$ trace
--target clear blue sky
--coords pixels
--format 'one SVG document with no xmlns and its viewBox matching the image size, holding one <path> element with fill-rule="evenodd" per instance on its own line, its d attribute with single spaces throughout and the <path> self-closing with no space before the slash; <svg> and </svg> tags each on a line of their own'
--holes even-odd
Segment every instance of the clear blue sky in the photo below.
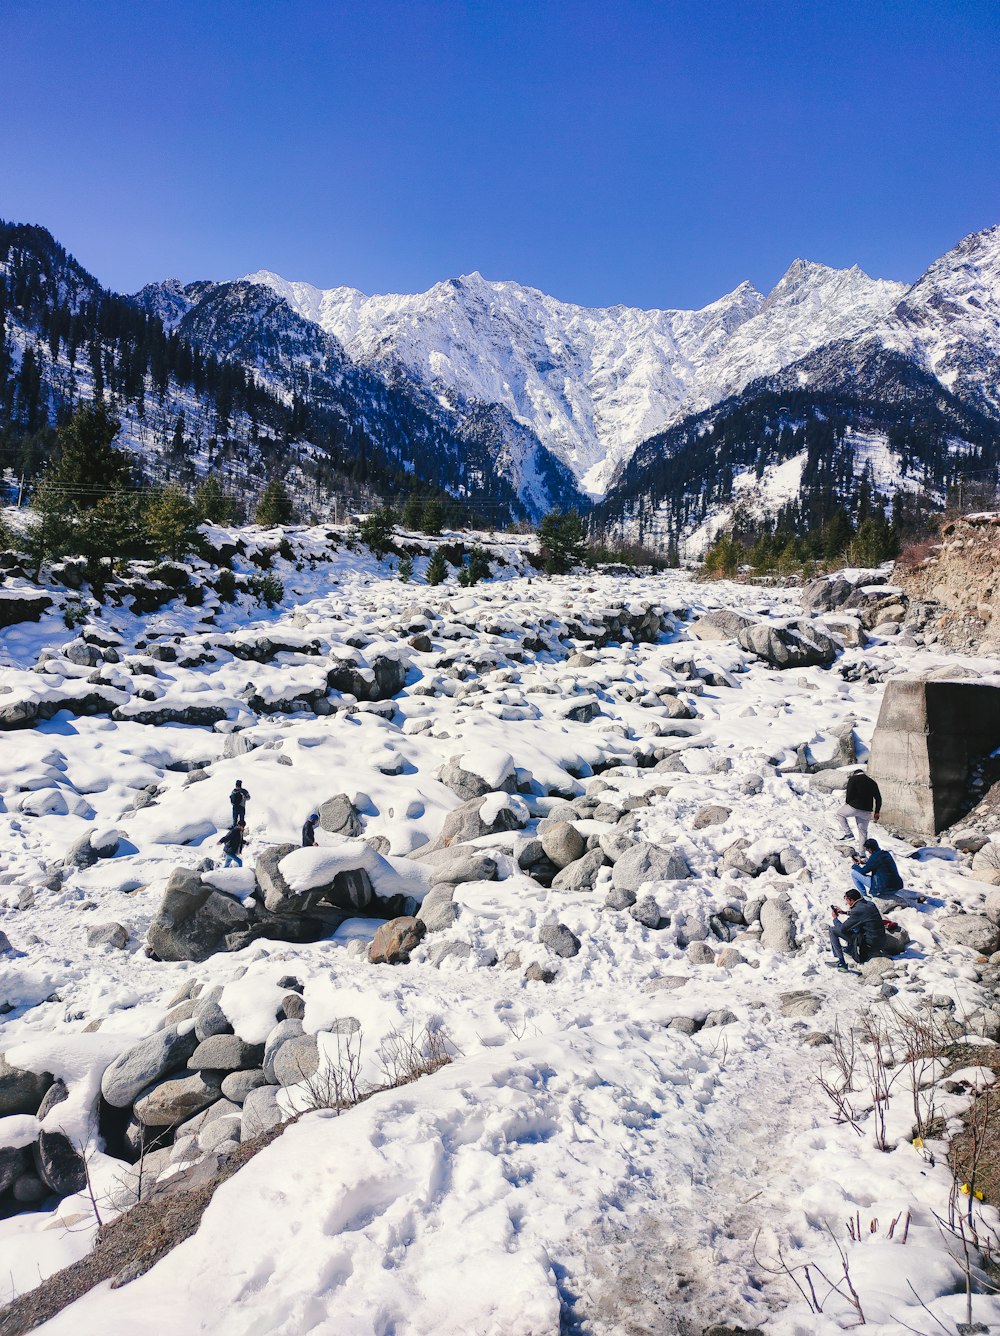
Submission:
<svg viewBox="0 0 1000 1336">
<path fill-rule="evenodd" d="M 444 277 L 478 269 L 490 278 L 514 278 L 584 304 L 701 305 L 749 278 L 766 290 L 797 255 L 908 280 L 968 231 L 1000 222 L 1000 2 L 850 0 L 339 0 L 0 0 L 0 217 L 45 224 L 101 281 L 126 292 L 158 277 L 226 278 L 264 267 L 323 286 L 351 284 L 368 291 L 417 291 Z"/>
</svg>

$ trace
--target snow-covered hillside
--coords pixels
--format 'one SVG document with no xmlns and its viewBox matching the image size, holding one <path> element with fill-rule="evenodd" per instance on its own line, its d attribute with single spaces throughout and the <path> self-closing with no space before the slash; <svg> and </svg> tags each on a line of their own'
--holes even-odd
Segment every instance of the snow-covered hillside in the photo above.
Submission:
<svg viewBox="0 0 1000 1336">
<path fill-rule="evenodd" d="M 911 939 L 903 955 L 842 976 L 827 968 L 829 905 L 848 889 L 847 860 L 832 819 L 848 762 L 866 757 L 886 678 L 951 670 L 995 681 L 995 661 L 941 656 L 915 628 L 805 612 L 797 591 L 596 574 L 540 580 L 513 547 L 495 544 L 497 581 L 471 589 L 425 586 L 423 555 L 411 586 L 327 529 L 211 532 L 241 578 L 268 564 L 285 589 L 279 607 L 220 603 L 204 564 L 193 563 L 203 600 L 176 599 L 145 616 L 48 585 L 41 619 L 0 630 L 2 721 L 37 723 L 0 738 L 0 946 L 0 1166 L 28 1191 L 41 1181 L 26 1148 L 60 1132 L 87 1149 L 90 1180 L 105 1222 L 126 1206 L 136 1173 L 94 1136 L 98 1089 L 104 1134 L 123 1136 L 106 1106 L 135 1110 L 129 1136 L 182 1078 L 202 1092 L 144 1163 L 154 1179 L 202 1181 L 259 1130 L 319 1101 L 319 1084 L 278 1061 L 292 1043 L 329 1074 L 352 1043 L 360 1083 L 379 1084 L 399 1038 L 436 1035 L 450 1062 L 341 1112 L 314 1107 L 218 1188 L 196 1231 L 143 1275 L 141 1257 L 120 1259 L 121 1285 L 100 1284 L 38 1328 L 48 1336 L 350 1333 L 354 1336 L 600 1336 L 760 1329 L 770 1336 L 833 1336 L 858 1320 L 844 1283 L 812 1314 L 777 1261 L 849 1277 L 871 1331 L 888 1336 L 965 1321 L 963 1249 L 941 1236 L 952 1184 L 938 1123 L 914 1135 L 920 1109 L 949 1123 L 993 1077 L 974 1057 L 996 1052 L 995 972 L 951 930 L 957 921 L 982 931 L 985 887 L 953 844 L 922 851 L 886 834 L 907 886 L 887 910 Z M 285 875 L 293 892 L 352 859 L 382 884 L 406 883 L 426 931 L 397 966 L 368 961 L 377 920 L 352 916 L 320 941 L 253 940 L 199 959 L 155 959 L 142 946 L 157 917 L 160 943 L 184 925 L 157 914 L 171 873 L 191 868 L 189 884 L 244 922 Z M 969 1035 L 966 1067 L 914 1096 L 903 1067 L 879 1118 L 858 1068 L 854 1124 L 838 1121 L 816 1078 L 864 1008 L 883 1018 L 920 1013 Z M 0 1219 L 5 1296 L 27 1292 L 100 1242 L 86 1191 Z M 723 609 L 777 630 L 793 618 L 831 664 L 780 671 L 729 638 Z M 195 1064 L 196 1043 L 263 1057 L 262 1071 L 189 1073 L 156 1084 L 135 1047 L 157 1035 L 160 1073 L 168 1048 Z M 235 779 L 250 791 L 243 869 L 218 868 Z M 11 1090 L 54 1083 L 36 1112 L 11 1111 Z M 325 811 L 317 848 L 290 851 L 310 810 Z M 1000 1323 L 1000 1299 L 974 1294 L 974 1319 Z M 984 1235 L 1000 1228 L 993 1205 L 966 1202 Z M 350 833 L 331 833 L 325 801 L 335 796 Z M 70 632 L 60 614 L 67 601 L 88 617 Z M 860 598 L 886 609 L 893 592 L 879 586 Z"/>
<path fill-rule="evenodd" d="M 350 287 L 323 290 L 261 270 L 248 280 L 272 287 L 297 311 L 337 337 L 355 359 L 377 367 L 392 363 L 446 396 L 503 405 L 567 465 L 590 491 L 602 493 L 613 473 L 639 443 L 684 415 L 706 406 L 832 340 L 855 334 L 889 311 L 905 290 L 904 285 L 871 279 L 856 267 L 841 271 L 798 259 L 766 298 L 748 282 L 701 310 L 643 310 L 619 306 L 594 310 L 563 302 L 515 282 L 491 282 L 476 273 L 436 284 L 423 294 L 367 296 Z"/>
</svg>

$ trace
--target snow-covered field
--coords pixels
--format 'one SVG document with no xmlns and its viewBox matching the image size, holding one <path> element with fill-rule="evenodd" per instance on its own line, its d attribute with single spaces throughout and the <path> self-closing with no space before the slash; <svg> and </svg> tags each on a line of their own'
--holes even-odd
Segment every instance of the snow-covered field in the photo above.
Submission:
<svg viewBox="0 0 1000 1336">
<path fill-rule="evenodd" d="M 837 668 L 861 657 L 887 675 L 941 668 L 942 656 L 891 640 L 845 653 L 835 666 L 777 672 L 729 642 L 695 640 L 689 621 L 720 605 L 767 617 L 800 614 L 792 592 L 693 583 L 675 573 L 638 581 L 595 574 L 546 580 L 519 573 L 472 590 L 401 584 L 375 562 L 346 554 L 339 564 L 282 574 L 286 601 L 276 610 L 189 608 L 179 601 L 144 620 L 114 609 L 101 624 L 120 638 L 118 673 L 143 676 L 157 703 L 222 704 L 228 717 L 211 728 L 59 714 L 31 729 L 0 734 L 0 925 L 21 955 L 0 960 L 0 1048 L 14 1066 L 63 1075 L 71 1094 L 46 1120 L 84 1142 L 103 1067 L 159 1025 L 185 984 L 224 985 L 219 1004 L 244 1040 L 261 1043 L 291 974 L 304 986 L 306 1033 L 352 1016 L 360 1022 L 362 1079 L 376 1080 L 378 1046 L 397 1031 L 444 1032 L 453 1060 L 438 1071 L 341 1112 L 309 1111 L 216 1192 L 197 1232 L 140 1278 L 116 1290 L 102 1284 L 41 1329 L 50 1333 L 159 1336 L 335 1333 L 346 1336 L 548 1336 L 557 1333 L 699 1333 L 716 1322 L 790 1336 L 837 1332 L 857 1321 L 855 1309 L 820 1285 L 824 1313 L 812 1314 L 787 1278 L 766 1269 L 778 1257 L 840 1277 L 842 1248 L 870 1330 L 884 1336 L 955 1328 L 965 1315 L 964 1276 L 938 1228 L 952 1187 L 942 1142 L 913 1146 L 913 1101 L 901 1085 L 888 1110 L 888 1150 L 878 1149 L 870 1111 L 856 1128 L 836 1122 L 816 1075 L 832 1049 L 815 1038 L 851 1024 L 864 1006 L 973 1014 L 988 1002 L 972 952 L 938 936 L 946 913 L 981 907 L 985 889 L 955 858 L 923 857 L 887 836 L 904 869 L 905 906 L 891 911 L 912 942 L 887 975 L 869 980 L 827 969 L 829 907 L 850 885 L 831 814 L 841 800 L 799 766 L 829 759 L 849 719 L 864 757 L 883 687 L 844 680 Z M 148 959 L 142 945 L 172 868 L 218 859 L 236 777 L 249 789 L 247 873 L 229 874 L 235 895 L 253 891 L 252 863 L 270 844 L 297 843 L 303 819 L 326 798 L 346 792 L 395 861 L 434 839 L 460 799 L 437 775 L 453 757 L 486 773 L 501 752 L 514 759 L 525 825 L 477 841 L 498 859 L 499 879 L 458 884 L 454 925 L 429 933 L 404 966 L 371 965 L 358 948 L 378 924 L 352 919 L 332 939 L 304 945 L 265 941 L 196 964 Z M 547 888 L 520 869 L 517 858 L 550 810 L 588 836 L 644 841 L 681 853 L 693 875 L 644 885 L 660 911 L 658 928 L 606 903 L 614 867 L 601 867 L 592 890 Z M 84 1194 L 0 1222 L 0 1289 L 17 1295 L 88 1251 L 97 1232 L 89 1201 Z M 247 703 L 307 694 L 354 637 L 367 657 L 384 645 L 407 653 L 406 686 L 390 705 L 329 696 L 331 712 L 252 713 Z M 73 636 L 53 616 L 1 633 L 0 698 L 37 689 L 36 657 Z M 672 629 L 656 644 L 592 644 L 577 631 L 613 605 L 662 611 Z M 764 948 L 748 905 L 787 894 L 799 944 L 792 952 Z M 83 834 L 112 827 L 123 833 L 117 856 L 54 877 L 55 865 Z M 313 648 L 252 662 L 213 642 L 263 635 Z M 90 1176 L 107 1215 L 124 1167 L 91 1143 Z M 87 947 L 87 928 L 114 920 L 129 929 L 127 948 Z M 34 1118 L 0 1118 L 0 1147 L 34 1139 Z M 539 935 L 559 923 L 580 941 L 577 955 L 555 956 Z M 722 858 L 739 838 L 754 870 L 777 853 L 783 867 L 750 876 Z M 976 1295 L 975 1318 L 1000 1325 L 1000 1301 Z M 606 820 L 559 805 L 590 795 Z M 939 1093 L 937 1112 L 954 1116 L 967 1096 Z M 148 657 L 158 637 L 174 645 L 175 660 Z M 55 654 L 45 679 L 80 671 Z M 728 810 L 714 825 L 694 822 L 708 804 Z M 555 973 L 551 983 L 525 977 L 533 964 Z M 989 1229 L 1000 1223 L 992 1207 L 975 1207 Z M 963 666 L 988 675 L 997 664 L 968 659 Z M 153 785 L 155 802 L 135 808 L 136 795 Z"/>
</svg>

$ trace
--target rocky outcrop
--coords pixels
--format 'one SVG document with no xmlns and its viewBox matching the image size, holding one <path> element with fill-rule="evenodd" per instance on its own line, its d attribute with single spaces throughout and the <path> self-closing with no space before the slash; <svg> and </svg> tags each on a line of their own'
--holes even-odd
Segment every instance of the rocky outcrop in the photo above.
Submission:
<svg viewBox="0 0 1000 1336">
<path fill-rule="evenodd" d="M 833 662 L 841 646 L 811 620 L 801 619 L 782 626 L 765 623 L 752 624 L 739 630 L 736 639 L 739 646 L 779 670 L 812 666 L 827 666 Z"/>
</svg>

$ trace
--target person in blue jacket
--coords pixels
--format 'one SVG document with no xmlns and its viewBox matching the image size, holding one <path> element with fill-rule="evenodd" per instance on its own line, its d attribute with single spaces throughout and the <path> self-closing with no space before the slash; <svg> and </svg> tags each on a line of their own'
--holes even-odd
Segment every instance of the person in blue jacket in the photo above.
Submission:
<svg viewBox="0 0 1000 1336">
<path fill-rule="evenodd" d="M 845 944 L 855 962 L 861 963 L 884 953 L 886 942 L 885 930 L 881 913 L 873 901 L 863 898 L 859 891 L 852 889 L 846 893 L 847 913 L 836 906 L 831 906 L 834 921 L 830 928 L 830 941 L 838 969 L 849 970 L 844 954 Z"/>
<path fill-rule="evenodd" d="M 863 845 L 868 859 L 855 858 L 850 877 L 855 887 L 862 895 L 887 896 L 903 888 L 903 883 L 894 859 L 889 851 L 881 848 L 875 839 L 867 839 Z"/>
</svg>

